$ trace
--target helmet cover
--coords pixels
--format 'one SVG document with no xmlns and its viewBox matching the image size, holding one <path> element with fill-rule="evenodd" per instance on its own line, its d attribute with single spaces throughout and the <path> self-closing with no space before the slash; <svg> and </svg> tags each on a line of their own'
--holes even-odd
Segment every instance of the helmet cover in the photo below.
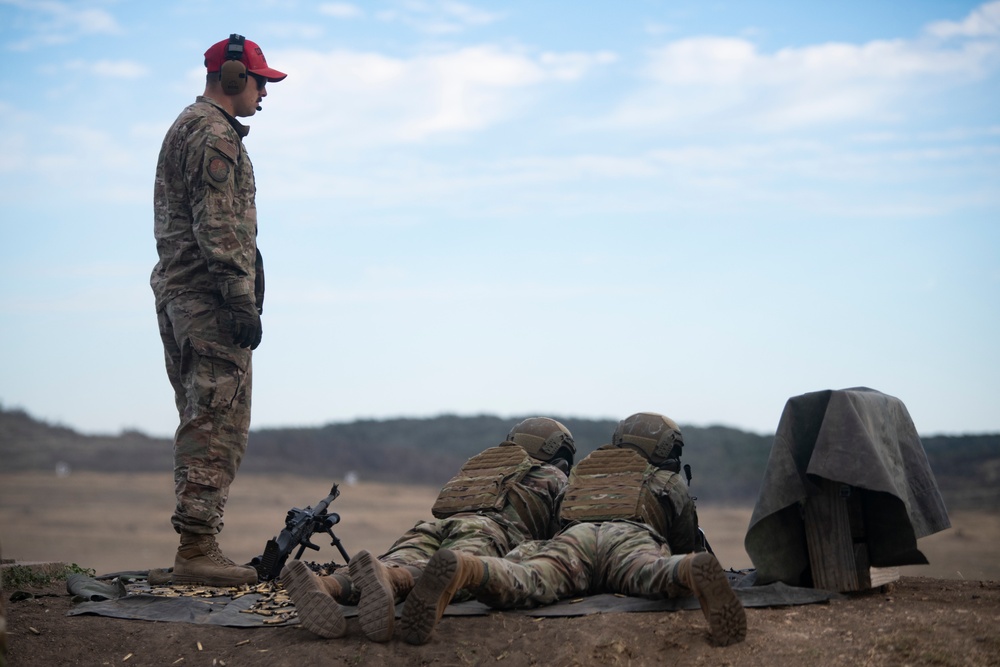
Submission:
<svg viewBox="0 0 1000 667">
<path fill-rule="evenodd" d="M 681 431 L 676 422 L 661 414 L 649 412 L 640 412 L 620 421 L 612 437 L 612 444 L 617 447 L 630 446 L 638 451 L 654 465 L 659 465 L 672 458 L 679 459 L 684 442 Z"/>
<path fill-rule="evenodd" d="M 556 420 L 543 417 L 533 417 L 524 420 L 513 427 L 507 437 L 507 441 L 522 447 L 531 457 L 544 461 L 551 461 L 562 450 L 561 458 L 566 458 L 571 466 L 576 449 L 573 436 L 565 426 Z"/>
</svg>

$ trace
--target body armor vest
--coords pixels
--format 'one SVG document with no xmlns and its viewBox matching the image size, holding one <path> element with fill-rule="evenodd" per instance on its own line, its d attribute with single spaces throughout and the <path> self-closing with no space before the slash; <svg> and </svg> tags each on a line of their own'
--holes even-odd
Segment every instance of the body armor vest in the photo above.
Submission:
<svg viewBox="0 0 1000 667">
<path fill-rule="evenodd" d="M 651 466 L 640 454 L 628 449 L 611 448 L 596 450 L 575 466 L 570 476 L 569 483 L 560 510 L 559 518 L 564 522 L 575 521 L 594 522 L 618 519 L 638 521 L 651 527 L 662 536 L 667 536 L 668 522 L 666 514 L 656 495 L 650 490 L 650 483 L 657 471 L 657 467 Z"/>
<path fill-rule="evenodd" d="M 511 445 L 493 447 L 468 460 L 462 468 L 442 489 L 432 509 L 433 515 L 440 520 L 458 513 L 487 511 L 500 512 L 509 504 L 514 509 L 533 539 L 546 538 L 550 521 L 551 510 L 538 495 L 520 483 L 532 468 L 539 465 L 520 446 Z"/>
</svg>

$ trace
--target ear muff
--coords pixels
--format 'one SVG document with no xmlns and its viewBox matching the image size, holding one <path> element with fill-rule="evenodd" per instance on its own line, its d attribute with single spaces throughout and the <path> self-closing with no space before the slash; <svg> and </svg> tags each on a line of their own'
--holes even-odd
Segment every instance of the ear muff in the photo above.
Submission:
<svg viewBox="0 0 1000 667">
<path fill-rule="evenodd" d="M 244 53 L 244 36 L 231 33 L 226 50 L 225 62 L 221 65 L 220 79 L 223 92 L 229 95 L 238 95 L 246 88 L 248 76 L 246 67 L 242 61 Z"/>
</svg>

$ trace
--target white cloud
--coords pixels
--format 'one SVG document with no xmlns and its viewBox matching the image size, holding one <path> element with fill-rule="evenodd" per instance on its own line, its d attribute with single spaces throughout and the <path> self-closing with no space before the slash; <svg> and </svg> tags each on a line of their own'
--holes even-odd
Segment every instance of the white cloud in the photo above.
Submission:
<svg viewBox="0 0 1000 667">
<path fill-rule="evenodd" d="M 9 49 L 20 51 L 28 51 L 54 44 L 68 43 L 86 35 L 119 34 L 123 32 L 121 27 L 113 15 L 103 9 L 95 8 L 78 8 L 74 3 L 51 0 L 2 0 L 4 4 L 13 5 L 27 14 L 27 36 L 20 41 L 8 44 Z"/>
<path fill-rule="evenodd" d="M 891 83 L 906 77 L 961 74 L 978 68 L 989 55 L 978 49 L 944 49 L 901 40 L 871 42 L 861 45 L 830 43 L 800 48 L 786 48 L 771 54 L 763 54 L 749 41 L 733 38 L 694 38 L 672 43 L 651 53 L 646 72 L 655 81 L 670 85 L 730 85 L 753 86 L 760 85 L 801 86 L 811 81 L 815 87 L 835 82 L 879 81 Z"/>
<path fill-rule="evenodd" d="M 335 133 L 348 142 L 378 144 L 420 141 L 437 134 L 475 131 L 505 120 L 521 109 L 535 88 L 544 83 L 578 80 L 594 68 L 615 60 L 613 53 L 548 53 L 537 56 L 491 46 L 477 46 L 406 58 L 395 58 L 379 54 L 350 51 L 323 53 L 300 51 L 274 54 L 274 62 L 288 63 L 289 79 L 271 91 L 276 103 L 280 94 L 287 130 L 298 134 Z M 324 80 L 320 89 L 306 82 Z"/>
<path fill-rule="evenodd" d="M 53 183 L 60 183 L 61 197 L 44 203 L 54 205 L 63 202 L 90 202 L 99 201 L 109 204 L 122 202 L 147 201 L 149 196 L 148 165 L 154 164 L 163 127 L 158 128 L 158 136 L 148 140 L 127 125 L 107 129 L 82 120 L 73 125 L 52 124 L 51 119 L 42 118 L 14 109 L 0 109 L 0 123 L 7 129 L 0 137 L 0 201 L 31 201 L 35 198 L 50 196 Z"/>
<path fill-rule="evenodd" d="M 345 19 L 356 18 L 363 15 L 362 10 L 354 4 L 339 2 L 325 3 L 319 6 L 318 10 L 321 14 L 340 19 Z"/>
<path fill-rule="evenodd" d="M 618 59 L 617 55 L 609 51 L 602 51 L 594 53 L 543 53 L 540 58 L 540 63 L 548 69 L 554 78 L 562 80 L 574 81 L 580 79 L 596 67 L 613 63 Z"/>
<path fill-rule="evenodd" d="M 610 119 L 614 125 L 644 125 L 707 121 L 736 122 L 759 129 L 774 129 L 868 118 L 891 119 L 903 110 L 900 106 L 917 92 L 979 80 L 1000 69 L 1000 32 L 990 28 L 1000 16 L 1000 1 L 976 9 L 966 20 L 945 30 L 940 23 L 932 32 L 954 36 L 976 34 L 979 39 L 947 43 L 924 37 L 912 40 L 877 40 L 862 44 L 830 43 L 784 49 L 771 53 L 761 52 L 751 40 L 731 37 L 701 37 L 678 40 L 651 51 L 643 72 L 652 84 L 623 101 Z"/>
<path fill-rule="evenodd" d="M 484 25 L 495 22 L 499 19 L 499 15 L 479 9 L 467 4 L 459 2 L 442 2 L 439 6 L 441 11 L 447 16 L 449 16 L 467 25 Z"/>
<path fill-rule="evenodd" d="M 59 150 L 37 155 L 37 164 L 44 167 L 45 161 L 61 164 L 73 165 L 82 172 L 96 173 L 101 172 L 106 175 L 114 171 L 126 170 L 144 164 L 142 160 L 148 156 L 140 155 L 126 143 L 117 140 L 112 134 L 105 130 L 83 125 L 60 125 L 52 128 L 51 133 Z"/>
<path fill-rule="evenodd" d="M 149 74 L 149 68 L 139 63 L 131 61 L 116 61 L 102 60 L 94 62 L 75 60 L 68 63 L 66 67 L 72 70 L 86 72 L 97 76 L 116 79 L 137 79 Z"/>
<path fill-rule="evenodd" d="M 656 22 L 648 21 L 643 26 L 643 31 L 650 35 L 658 36 L 676 32 L 676 29 L 673 25 Z"/>
<path fill-rule="evenodd" d="M 670 85 L 699 84 L 720 85 L 734 83 L 743 78 L 754 65 L 757 58 L 755 46 L 743 39 L 707 37 L 680 40 L 651 52 L 645 72 L 651 80 Z"/>
<path fill-rule="evenodd" d="M 461 33 L 470 27 L 488 25 L 501 19 L 500 15 L 477 8 L 469 4 L 447 0 L 432 2 L 426 2 L 419 0 L 407 0 L 399 9 L 385 10 L 378 13 L 377 18 L 386 22 L 399 22 L 421 32 L 437 35 Z"/>
<path fill-rule="evenodd" d="M 120 33 L 121 29 L 117 21 L 112 15 L 101 9 L 88 9 L 76 11 L 71 9 L 63 15 L 67 23 L 75 24 L 83 34 L 115 34 Z"/>
<path fill-rule="evenodd" d="M 930 24 L 927 28 L 927 33 L 933 36 L 945 38 L 956 37 L 976 37 L 1000 35 L 1000 2 L 989 2 L 974 10 L 961 22 L 941 21 Z"/>
</svg>

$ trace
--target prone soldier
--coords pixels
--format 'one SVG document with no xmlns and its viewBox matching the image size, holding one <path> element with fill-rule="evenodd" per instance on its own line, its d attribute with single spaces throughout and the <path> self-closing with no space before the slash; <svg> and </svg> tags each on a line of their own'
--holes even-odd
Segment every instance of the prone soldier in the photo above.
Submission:
<svg viewBox="0 0 1000 667">
<path fill-rule="evenodd" d="M 359 551 L 350 561 L 347 575 L 338 572 L 319 578 L 303 561 L 292 560 L 280 574 L 305 628 L 322 637 L 333 638 L 345 635 L 347 625 L 339 604 L 358 604 L 358 617 L 364 634 L 374 641 L 387 642 L 393 635 L 396 602 L 405 598 L 421 578 L 426 564 L 441 549 L 481 556 L 500 557 L 524 541 L 548 539 L 558 528 L 555 518 L 558 500 L 565 487 L 576 449 L 571 432 L 559 422 L 542 416 L 523 420 L 511 429 L 505 441 L 471 458 L 443 488 L 432 509 L 434 520 L 419 522 L 396 541 L 385 554 L 376 558 L 369 551 Z"/>
<path fill-rule="evenodd" d="M 715 555 L 702 550 L 693 502 L 678 472 L 683 443 L 681 431 L 673 420 L 655 413 L 637 413 L 620 422 L 610 444 L 596 450 L 573 468 L 558 517 L 569 525 L 548 542 L 525 543 L 504 557 L 483 557 L 448 549 L 437 551 L 405 602 L 400 625 L 404 639 L 411 644 L 426 644 L 452 598 L 464 588 L 478 599 L 496 609 L 530 608 L 568 598 L 597 593 L 614 593 L 651 598 L 696 596 L 710 627 L 713 644 L 728 645 L 745 640 L 747 617 Z"/>
</svg>

